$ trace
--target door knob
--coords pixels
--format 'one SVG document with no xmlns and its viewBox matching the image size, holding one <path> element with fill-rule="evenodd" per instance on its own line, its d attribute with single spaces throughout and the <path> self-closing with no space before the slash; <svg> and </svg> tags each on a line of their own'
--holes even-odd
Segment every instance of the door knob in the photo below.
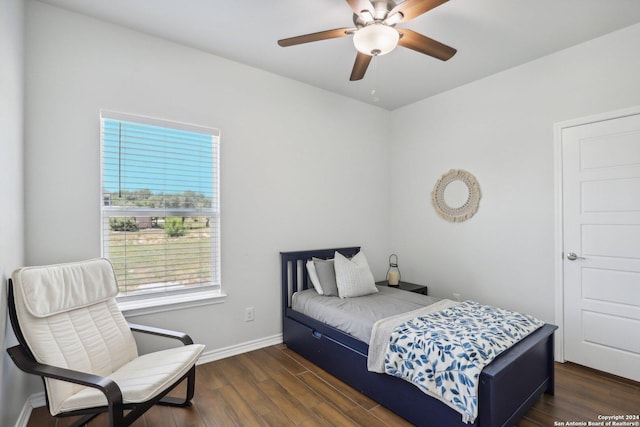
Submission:
<svg viewBox="0 0 640 427">
<path fill-rule="evenodd" d="M 571 252 L 567 254 L 567 259 L 573 261 L 580 259 L 585 260 L 586 258 L 576 255 L 576 253 L 572 252 Z"/>
</svg>

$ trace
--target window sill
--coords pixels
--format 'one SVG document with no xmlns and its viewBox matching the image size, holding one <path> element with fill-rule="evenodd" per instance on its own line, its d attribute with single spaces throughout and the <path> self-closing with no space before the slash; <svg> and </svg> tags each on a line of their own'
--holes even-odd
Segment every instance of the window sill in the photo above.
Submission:
<svg viewBox="0 0 640 427">
<path fill-rule="evenodd" d="M 211 290 L 209 291 L 203 291 L 146 298 L 142 298 L 118 301 L 118 307 L 127 318 L 150 314 L 208 305 L 224 303 L 227 295 L 219 290 Z"/>
</svg>

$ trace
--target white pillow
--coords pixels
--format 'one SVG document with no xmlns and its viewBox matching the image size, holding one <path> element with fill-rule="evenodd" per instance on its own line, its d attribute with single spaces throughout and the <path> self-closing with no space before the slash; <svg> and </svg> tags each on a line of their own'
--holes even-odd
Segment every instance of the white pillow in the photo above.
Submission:
<svg viewBox="0 0 640 427">
<path fill-rule="evenodd" d="M 378 292 L 374 279 L 369 267 L 364 253 L 361 251 L 349 260 L 338 252 L 335 252 L 335 260 L 334 264 L 336 273 L 336 281 L 338 289 L 338 293 L 341 298 L 346 298 L 366 295 Z"/>
<path fill-rule="evenodd" d="M 320 284 L 320 282 L 315 268 L 314 261 L 310 260 L 306 262 L 306 267 L 309 275 L 309 279 L 310 279 L 316 291 L 319 295 L 323 295 L 324 293 Z"/>
</svg>

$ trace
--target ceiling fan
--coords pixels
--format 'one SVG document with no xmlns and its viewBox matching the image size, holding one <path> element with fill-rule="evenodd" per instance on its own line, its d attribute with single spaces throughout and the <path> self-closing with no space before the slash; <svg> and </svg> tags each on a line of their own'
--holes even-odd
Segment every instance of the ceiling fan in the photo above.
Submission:
<svg viewBox="0 0 640 427">
<path fill-rule="evenodd" d="M 456 53 L 455 49 L 411 30 L 403 28 L 395 28 L 396 24 L 409 21 L 448 1 L 449 0 L 406 0 L 397 4 L 391 0 L 345 0 L 354 12 L 353 20 L 356 27 L 338 28 L 279 40 L 278 44 L 283 47 L 335 38 L 345 37 L 352 35 L 357 54 L 350 78 L 351 81 L 363 79 L 372 57 L 383 55 L 391 51 L 398 45 L 408 48 L 444 61 L 448 60 Z"/>
</svg>

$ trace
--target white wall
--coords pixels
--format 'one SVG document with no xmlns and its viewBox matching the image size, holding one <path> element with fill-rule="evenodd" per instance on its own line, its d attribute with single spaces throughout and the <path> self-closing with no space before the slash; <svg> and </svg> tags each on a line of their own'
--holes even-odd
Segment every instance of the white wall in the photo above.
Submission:
<svg viewBox="0 0 640 427">
<path fill-rule="evenodd" d="M 428 284 L 431 294 L 451 298 L 453 292 L 461 293 L 462 297 L 533 314 L 547 321 L 554 321 L 554 172 L 553 125 L 557 122 L 640 104 L 640 24 L 622 30 L 444 93 L 392 112 L 392 206 L 392 248 L 398 254 L 403 277 L 409 281 Z M 466 222 L 450 223 L 437 216 L 431 204 L 430 194 L 438 178 L 452 168 L 469 170 L 478 179 L 482 193 L 478 214 Z"/>
<path fill-rule="evenodd" d="M 13 425 L 18 418 L 25 401 L 30 394 L 29 389 L 30 384 L 25 375 L 16 368 L 6 353 L 5 348 L 15 344 L 15 338 L 11 331 L 6 311 L 6 281 L 14 269 L 22 265 L 24 260 L 23 231 L 23 59 L 23 29 L 24 5 L 22 0 L 7 0 L 2 2 L 2 10 L 0 14 L 0 182 L 0 425 L 5 426 Z"/>
<path fill-rule="evenodd" d="M 389 245 L 388 112 L 380 109 L 195 50 L 29 0 L 27 4 L 26 65 L 26 263 L 30 265 L 54 263 L 100 256 L 99 110 L 106 109 L 221 128 L 222 286 L 228 297 L 226 303 L 145 316 L 134 321 L 188 331 L 196 341 L 206 343 L 208 352 L 281 333 L 279 251 L 332 247 L 338 245 L 363 245 L 377 278 L 384 277 Z M 255 322 L 243 322 L 245 307 L 255 307 Z"/>
</svg>

